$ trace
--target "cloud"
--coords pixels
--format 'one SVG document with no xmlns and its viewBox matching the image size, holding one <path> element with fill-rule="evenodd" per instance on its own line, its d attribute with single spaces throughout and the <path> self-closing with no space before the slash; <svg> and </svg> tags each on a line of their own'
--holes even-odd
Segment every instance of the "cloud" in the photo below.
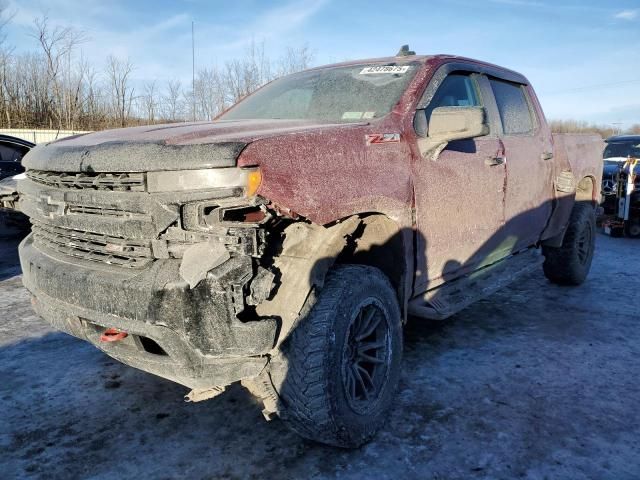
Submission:
<svg viewBox="0 0 640 480">
<path fill-rule="evenodd" d="M 616 19 L 630 21 L 632 21 L 638 18 L 640 14 L 640 10 L 636 9 L 633 10 L 629 9 L 627 10 L 623 10 L 615 14 L 614 17 Z"/>
<path fill-rule="evenodd" d="M 530 0 L 490 0 L 494 3 L 502 4 L 507 5 L 513 6 L 534 7 L 538 8 L 539 7 L 545 7 L 546 5 L 542 2 Z"/>
<path fill-rule="evenodd" d="M 277 51 L 285 43 L 291 41 L 291 35 L 302 27 L 326 5 L 329 0 L 290 0 L 277 6 L 269 6 L 247 18 L 240 24 L 228 24 L 212 17 L 195 18 L 196 69 L 202 65 L 223 64 L 226 60 L 244 55 L 246 49 L 254 42 L 258 43 L 264 42 Z M 136 76 L 143 78 L 154 78 L 162 81 L 167 78 L 176 78 L 188 83 L 190 79 L 191 65 L 191 32 L 189 15 L 178 14 L 166 21 L 124 33 L 103 33 L 104 44 L 119 45 L 123 47 L 116 53 L 131 57 L 136 65 Z M 174 58 L 171 69 L 167 69 L 165 58 Z M 171 30 L 173 40 L 168 43 L 164 40 Z"/>
<path fill-rule="evenodd" d="M 294 1 L 281 6 L 275 7 L 261 13 L 258 17 L 251 21 L 245 26 L 235 31 L 235 35 L 231 35 L 231 38 L 218 47 L 225 49 L 234 49 L 240 47 L 247 46 L 256 39 L 261 40 L 267 40 L 271 38 L 281 38 L 290 32 L 301 26 L 318 12 L 324 5 L 328 3 L 328 0 L 307 0 L 303 1 Z"/>
</svg>

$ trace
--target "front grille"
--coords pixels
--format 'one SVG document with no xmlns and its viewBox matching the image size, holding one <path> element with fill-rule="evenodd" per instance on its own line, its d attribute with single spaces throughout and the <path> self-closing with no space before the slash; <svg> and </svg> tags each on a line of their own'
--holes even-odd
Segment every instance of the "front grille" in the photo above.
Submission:
<svg viewBox="0 0 640 480">
<path fill-rule="evenodd" d="M 66 214 L 95 215 L 105 217 L 111 217 L 133 219 L 139 219 L 145 221 L 151 221 L 151 216 L 143 213 L 130 212 L 120 208 L 114 208 L 98 206 L 81 205 L 73 204 L 68 204 L 66 210 Z"/>
<path fill-rule="evenodd" d="M 154 260 L 150 241 L 138 240 L 131 240 L 66 228 L 53 226 L 37 222 L 33 224 L 32 230 L 36 246 L 55 251 L 65 255 L 93 262 L 97 262 L 129 268 L 142 268 Z"/>
<path fill-rule="evenodd" d="M 28 170 L 26 174 L 29 179 L 37 183 L 53 187 L 64 189 L 74 189 L 78 190 L 85 189 L 113 191 L 132 191 L 141 192 L 145 191 L 145 173 L 71 173 L 55 172 L 36 170 Z"/>
</svg>

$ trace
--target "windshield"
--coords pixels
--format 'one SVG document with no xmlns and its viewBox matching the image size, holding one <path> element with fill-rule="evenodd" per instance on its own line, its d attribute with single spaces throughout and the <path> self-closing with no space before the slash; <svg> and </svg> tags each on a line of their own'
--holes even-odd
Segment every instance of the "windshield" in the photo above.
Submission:
<svg viewBox="0 0 640 480">
<path fill-rule="evenodd" d="M 418 62 L 402 65 L 364 65 L 328 68 L 303 72 L 287 76 L 274 81 L 246 98 L 220 117 L 221 120 L 262 119 L 299 119 L 320 120 L 334 122 L 354 122 L 381 117 L 389 113 L 399 99 L 418 69 Z"/>
<path fill-rule="evenodd" d="M 609 143 L 604 151 L 604 158 L 622 157 L 626 158 L 630 156 L 634 158 L 640 158 L 640 141 L 634 141 Z"/>
</svg>

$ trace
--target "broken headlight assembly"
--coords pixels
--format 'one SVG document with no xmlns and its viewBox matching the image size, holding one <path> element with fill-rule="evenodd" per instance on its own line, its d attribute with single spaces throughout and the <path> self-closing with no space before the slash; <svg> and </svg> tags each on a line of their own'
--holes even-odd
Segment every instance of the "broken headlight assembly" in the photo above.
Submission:
<svg viewBox="0 0 640 480">
<path fill-rule="evenodd" d="M 158 172 L 147 172 L 147 189 L 149 193 L 182 192 L 191 192 L 218 189 L 238 190 L 237 196 L 234 192 L 233 198 L 205 200 L 187 203 L 182 206 L 182 225 L 184 229 L 193 231 L 210 232 L 220 227 L 239 225 L 255 225 L 266 221 L 269 216 L 264 208 L 257 202 L 255 197 L 262 180 L 261 171 L 257 168 L 220 168 Z M 246 199 L 242 204 L 238 205 L 240 195 Z"/>
<path fill-rule="evenodd" d="M 183 205 L 182 210 L 182 224 L 184 229 L 194 231 L 209 232 L 221 227 L 246 226 L 253 226 L 262 224 L 271 217 L 262 204 L 245 205 L 220 205 L 216 200 L 204 201 L 194 202 Z"/>
<path fill-rule="evenodd" d="M 147 189 L 149 193 L 172 192 L 188 192 L 200 190 L 207 190 L 221 188 L 234 188 L 243 189 L 245 197 L 251 197 L 255 195 L 261 183 L 261 174 L 259 169 L 255 168 L 244 169 L 232 167 L 233 168 L 220 168 L 189 170 L 147 172 Z"/>
</svg>

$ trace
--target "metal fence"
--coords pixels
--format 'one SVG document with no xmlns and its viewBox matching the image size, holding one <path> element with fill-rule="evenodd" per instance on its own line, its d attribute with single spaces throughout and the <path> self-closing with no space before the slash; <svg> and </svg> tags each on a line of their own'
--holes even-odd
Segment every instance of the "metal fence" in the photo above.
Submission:
<svg viewBox="0 0 640 480">
<path fill-rule="evenodd" d="M 59 139 L 78 134 L 89 133 L 88 131 L 62 130 L 27 129 L 0 129 L 0 134 L 8 135 L 20 138 L 37 144 L 49 142 Z"/>
</svg>

